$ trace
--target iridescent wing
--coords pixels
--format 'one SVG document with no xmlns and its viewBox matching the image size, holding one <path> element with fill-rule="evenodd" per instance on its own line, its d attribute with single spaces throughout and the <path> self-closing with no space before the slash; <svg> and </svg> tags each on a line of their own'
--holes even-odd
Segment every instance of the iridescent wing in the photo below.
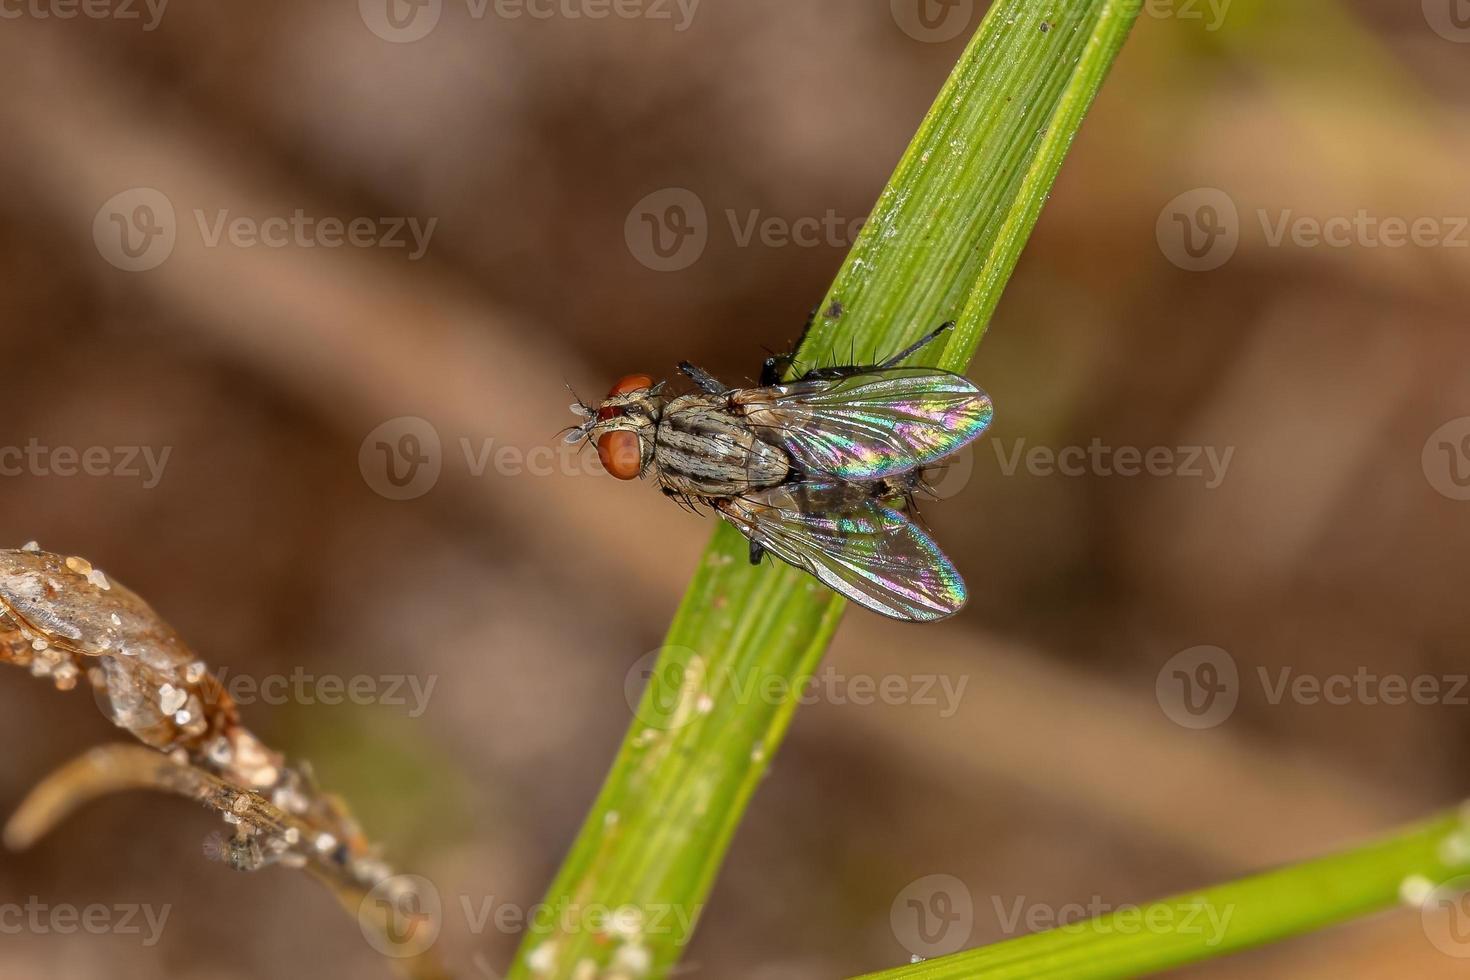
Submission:
<svg viewBox="0 0 1470 980">
<path fill-rule="evenodd" d="M 716 504 L 721 516 L 738 528 L 746 537 L 779 558 L 811 574 L 833 590 L 875 612 L 904 621 L 927 622 L 946 618 L 961 609 L 969 597 L 962 577 L 929 535 L 905 514 L 854 485 L 807 483 L 777 487 L 723 500 Z"/>
<path fill-rule="evenodd" d="M 964 376 L 929 368 L 902 367 L 877 370 L 840 379 L 819 379 L 733 392 L 732 400 L 748 422 L 781 443 L 805 470 L 846 480 L 868 481 L 900 474 L 936 463 L 976 439 L 990 423 L 994 413 L 989 397 Z"/>
</svg>

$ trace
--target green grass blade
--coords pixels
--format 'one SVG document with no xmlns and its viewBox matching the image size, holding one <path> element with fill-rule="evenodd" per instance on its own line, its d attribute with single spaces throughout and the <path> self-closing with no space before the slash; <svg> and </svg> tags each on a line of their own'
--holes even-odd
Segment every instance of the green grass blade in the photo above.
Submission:
<svg viewBox="0 0 1470 980">
<path fill-rule="evenodd" d="M 538 920 L 523 944 L 510 976 L 577 976 L 613 964 L 631 975 L 663 975 L 680 957 L 747 802 L 787 729 L 802 684 L 814 671 L 841 617 L 843 603 L 811 579 L 779 563 L 749 568 L 745 539 L 724 525 L 717 532 L 673 623 L 642 703 L 604 787 L 545 901 L 552 913 Z M 997 0 L 932 108 L 842 268 L 799 355 L 804 364 L 871 360 L 911 343 L 945 320 L 958 320 L 958 329 L 917 356 L 914 361 L 964 371 L 1039 214 L 1066 151 L 1138 11 L 1136 0 Z"/>
<path fill-rule="evenodd" d="M 965 952 L 866 976 L 863 980 L 1018 980 L 1022 978 L 1067 978 L 1075 980 L 1134 977 L 1250 948 L 1386 909 L 1407 900 L 1415 903 L 1454 901 L 1455 890 L 1437 888 L 1470 871 L 1470 832 L 1463 813 L 1448 813 L 1380 840 L 1333 855 L 1217 886 Z M 1440 939 L 1455 956 L 1470 952 L 1465 937 L 1447 929 Z"/>
</svg>

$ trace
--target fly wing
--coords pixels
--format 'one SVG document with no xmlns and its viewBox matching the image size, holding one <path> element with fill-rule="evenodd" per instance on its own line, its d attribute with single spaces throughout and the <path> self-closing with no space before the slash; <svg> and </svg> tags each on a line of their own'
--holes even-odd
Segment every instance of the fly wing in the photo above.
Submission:
<svg viewBox="0 0 1470 980">
<path fill-rule="evenodd" d="M 806 471 L 847 480 L 868 481 L 904 473 L 938 462 L 979 437 L 993 419 L 991 398 L 962 375 L 928 368 L 903 367 L 883 369 L 835 380 L 819 379 L 737 392 L 731 397 L 749 423 L 785 448 Z"/>
<path fill-rule="evenodd" d="M 722 516 L 753 541 L 786 562 L 804 570 L 835 591 L 877 613 L 904 621 L 927 622 L 946 618 L 963 608 L 968 596 L 963 578 L 927 533 L 902 512 L 873 497 L 857 495 L 853 487 L 836 484 L 803 484 L 773 488 L 720 501 L 717 506 Z"/>
</svg>

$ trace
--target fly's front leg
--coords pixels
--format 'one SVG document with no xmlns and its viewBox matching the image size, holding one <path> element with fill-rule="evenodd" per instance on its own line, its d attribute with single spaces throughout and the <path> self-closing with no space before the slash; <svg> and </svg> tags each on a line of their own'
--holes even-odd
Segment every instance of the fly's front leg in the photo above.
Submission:
<svg viewBox="0 0 1470 980">
<path fill-rule="evenodd" d="M 689 378 L 702 390 L 713 395 L 723 395 L 732 390 L 720 382 L 707 372 L 685 360 L 677 365 L 678 370 Z"/>
<path fill-rule="evenodd" d="M 792 352 L 767 358 L 763 364 L 759 382 L 760 387 L 769 387 L 780 383 L 785 372 L 795 362 L 795 351 L 799 350 L 804 343 L 821 309 L 820 303 L 812 308 Z"/>
<path fill-rule="evenodd" d="M 770 387 L 780 383 L 784 374 L 794 360 L 794 354 L 786 354 L 784 355 L 774 355 L 766 359 L 763 364 L 759 380 L 759 387 Z"/>
</svg>

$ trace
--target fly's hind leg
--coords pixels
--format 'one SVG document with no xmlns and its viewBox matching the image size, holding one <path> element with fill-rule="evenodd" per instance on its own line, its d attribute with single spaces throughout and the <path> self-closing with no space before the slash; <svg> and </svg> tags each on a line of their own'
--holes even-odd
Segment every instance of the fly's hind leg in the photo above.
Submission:
<svg viewBox="0 0 1470 980">
<path fill-rule="evenodd" d="M 881 362 L 871 365 L 855 365 L 813 369 L 802 376 L 802 380 L 834 380 L 892 368 L 930 344 L 956 325 L 952 320 L 941 325 L 913 344 Z"/>
<path fill-rule="evenodd" d="M 955 321 L 949 321 L 942 324 L 914 344 L 877 365 L 876 368 L 883 369 L 894 367 L 910 356 L 927 346 L 955 327 Z"/>
<path fill-rule="evenodd" d="M 709 394 L 720 395 L 728 393 L 731 389 L 724 385 L 707 372 L 685 360 L 677 365 L 678 370 L 689 378 L 701 389 Z"/>
</svg>

